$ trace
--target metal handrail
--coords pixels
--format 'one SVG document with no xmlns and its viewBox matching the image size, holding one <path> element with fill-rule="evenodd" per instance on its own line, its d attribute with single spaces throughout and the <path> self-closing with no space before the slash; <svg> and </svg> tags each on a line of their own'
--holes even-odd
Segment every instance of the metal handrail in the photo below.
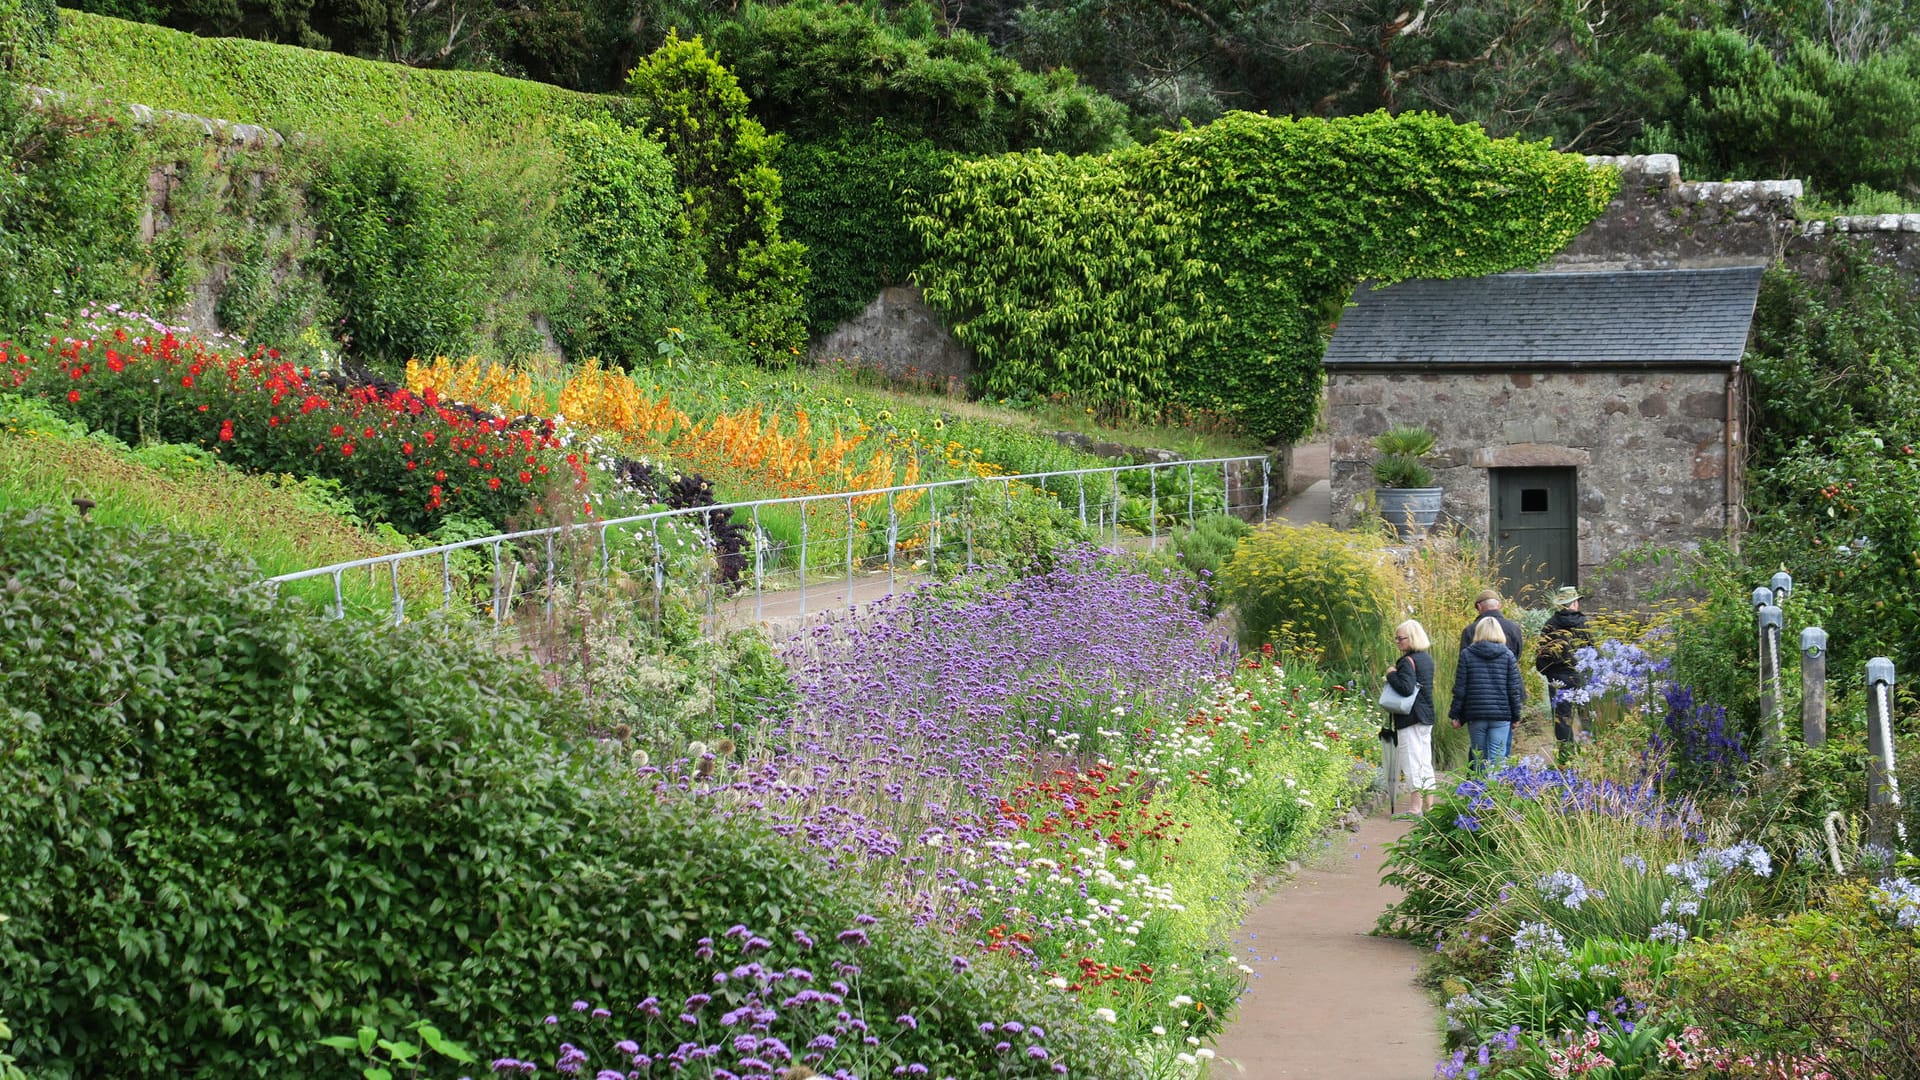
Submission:
<svg viewBox="0 0 1920 1080">
<path fill-rule="evenodd" d="M 555 570 L 554 539 L 592 529 L 597 534 L 602 572 L 610 568 L 609 530 L 652 527 L 655 555 L 652 570 L 656 590 L 664 586 L 664 564 L 658 529 L 665 522 L 730 511 L 748 513 L 754 524 L 756 610 L 764 579 L 759 514 L 762 508 L 844 500 L 848 508 L 847 565 L 850 599 L 853 570 L 853 509 L 859 501 L 889 500 L 888 567 L 891 580 L 899 537 L 894 497 L 905 493 L 927 493 L 932 506 L 934 492 L 947 488 L 1001 485 L 1010 501 L 1015 483 L 1044 489 L 1045 481 L 1072 477 L 1078 490 L 1078 507 L 1081 524 L 1088 524 L 1087 480 L 1093 476 L 1109 480 L 1117 499 L 1111 525 L 1119 530 L 1118 482 L 1121 474 L 1148 470 L 1153 511 L 1149 514 L 1150 536 L 1157 547 L 1158 474 L 1165 470 L 1187 474 L 1187 521 L 1190 526 L 1195 514 L 1193 475 L 1196 468 L 1220 468 L 1222 509 L 1228 511 L 1233 467 L 1258 463 L 1261 469 L 1259 519 L 1264 523 L 1270 510 L 1271 458 L 1252 455 L 983 477 L 969 477 L 849 491 L 772 498 L 657 511 L 594 522 L 548 526 L 431 546 L 277 575 L 265 580 L 273 586 L 318 578 L 331 578 L 334 587 L 330 614 L 339 618 L 346 612 L 342 576 L 357 570 L 386 567 L 391 579 L 394 622 L 404 620 L 405 604 L 400 585 L 402 564 L 438 556 L 442 563 L 443 597 L 452 601 L 452 559 L 455 552 L 484 548 L 491 549 L 497 579 L 503 545 L 545 538 L 549 575 Z M 802 514 L 799 570 L 801 612 L 805 614 L 807 517 Z M 492 605 L 495 621 L 503 620 L 510 597 L 500 595 L 497 581 Z M 931 511 L 936 534 L 939 518 L 936 504 Z M 1099 524 L 1107 527 L 1102 503 Z"/>
</svg>

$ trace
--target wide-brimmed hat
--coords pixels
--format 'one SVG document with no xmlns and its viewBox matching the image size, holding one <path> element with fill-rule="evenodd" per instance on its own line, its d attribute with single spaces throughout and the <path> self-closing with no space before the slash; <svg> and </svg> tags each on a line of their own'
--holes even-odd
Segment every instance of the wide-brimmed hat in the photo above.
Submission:
<svg viewBox="0 0 1920 1080">
<path fill-rule="evenodd" d="M 1501 600 L 1501 596 L 1498 590 L 1494 589 L 1485 589 L 1476 595 L 1474 602 L 1476 606 L 1482 603 L 1491 602 L 1497 602 Z"/>
<path fill-rule="evenodd" d="M 1581 599 L 1582 595 L 1575 586 L 1563 586 L 1556 589 L 1552 595 L 1552 602 L 1559 607 L 1564 607 Z"/>
</svg>

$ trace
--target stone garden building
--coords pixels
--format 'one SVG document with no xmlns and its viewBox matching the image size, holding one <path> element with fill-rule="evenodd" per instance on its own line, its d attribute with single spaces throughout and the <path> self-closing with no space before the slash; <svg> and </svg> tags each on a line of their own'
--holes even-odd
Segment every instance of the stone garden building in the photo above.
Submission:
<svg viewBox="0 0 1920 1080">
<path fill-rule="evenodd" d="M 1351 524 L 1372 491 L 1372 437 L 1395 425 L 1423 426 L 1438 436 L 1431 464 L 1443 494 L 1443 517 L 1490 541 L 1513 590 L 1529 585 L 1580 583 L 1607 605 L 1630 603 L 1634 573 L 1596 578 L 1595 569 L 1634 547 L 1647 544 L 1689 547 L 1726 536 L 1739 524 L 1744 401 L 1741 363 L 1764 266 L 1758 263 L 1648 270 L 1569 270 L 1450 280 L 1417 280 L 1377 289 L 1361 285 L 1341 318 L 1325 357 L 1332 498 L 1336 526 Z"/>
</svg>

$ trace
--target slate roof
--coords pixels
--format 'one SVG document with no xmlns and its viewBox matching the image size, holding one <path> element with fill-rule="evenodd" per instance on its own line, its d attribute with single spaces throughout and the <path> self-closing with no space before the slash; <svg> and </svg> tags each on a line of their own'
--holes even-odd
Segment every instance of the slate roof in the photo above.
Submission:
<svg viewBox="0 0 1920 1080">
<path fill-rule="evenodd" d="M 1343 371 L 1610 368 L 1732 368 L 1743 356 L 1763 265 L 1643 271 L 1513 273 L 1466 279 L 1408 281 L 1380 289 L 1362 283 L 1343 313 L 1324 358 L 1326 367 Z"/>
</svg>

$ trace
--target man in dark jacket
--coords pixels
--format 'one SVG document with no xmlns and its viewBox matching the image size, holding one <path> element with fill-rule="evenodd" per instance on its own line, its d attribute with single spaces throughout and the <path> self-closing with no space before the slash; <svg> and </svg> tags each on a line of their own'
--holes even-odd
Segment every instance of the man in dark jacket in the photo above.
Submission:
<svg viewBox="0 0 1920 1080">
<path fill-rule="evenodd" d="M 1555 720 L 1555 737 L 1562 744 L 1570 743 L 1574 737 L 1572 723 L 1573 701 L 1561 701 L 1560 690 L 1580 688 L 1584 683 L 1584 676 L 1578 671 L 1576 654 L 1579 649 L 1592 647 L 1592 635 L 1588 627 L 1588 617 L 1580 609 L 1581 595 L 1575 586 L 1564 586 L 1554 591 L 1553 600 L 1557 610 L 1544 625 L 1534 665 L 1549 684 Z"/>
<path fill-rule="evenodd" d="M 1473 642 L 1480 623 L 1489 618 L 1497 620 L 1502 630 L 1508 649 L 1516 659 L 1521 655 L 1523 644 L 1522 630 L 1519 624 L 1501 614 L 1502 598 L 1497 590 L 1487 589 L 1477 595 L 1475 601 L 1476 618 L 1462 632 L 1460 638 L 1460 649 L 1466 649 Z"/>
<path fill-rule="evenodd" d="M 1512 725 L 1520 719 L 1525 693 L 1518 662 L 1502 641 L 1501 627 L 1482 619 L 1473 642 L 1461 650 L 1457 663 L 1449 715 L 1456 727 L 1467 726 L 1470 738 L 1469 767 L 1495 768 L 1507 757 L 1511 742 Z"/>
</svg>

